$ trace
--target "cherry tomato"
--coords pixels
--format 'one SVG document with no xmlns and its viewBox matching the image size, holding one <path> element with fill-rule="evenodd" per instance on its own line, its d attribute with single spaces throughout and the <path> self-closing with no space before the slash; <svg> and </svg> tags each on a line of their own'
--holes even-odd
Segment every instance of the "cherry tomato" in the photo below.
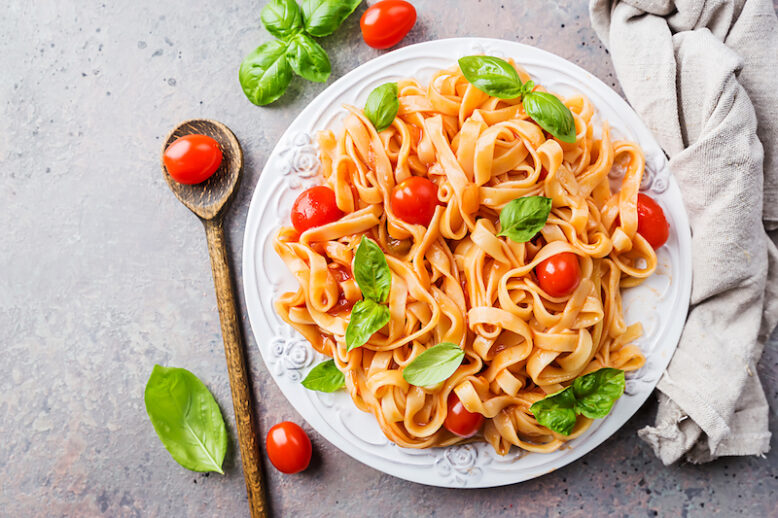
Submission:
<svg viewBox="0 0 778 518">
<path fill-rule="evenodd" d="M 637 202 L 638 224 L 638 233 L 644 237 L 655 250 L 665 244 L 669 235 L 669 224 L 661 207 L 650 197 L 639 192 Z"/>
<path fill-rule="evenodd" d="M 338 220 L 345 214 L 337 207 L 335 195 L 334 191 L 326 186 L 316 186 L 305 191 L 300 194 L 294 203 L 291 214 L 291 221 L 296 230 L 301 233 L 310 228 L 321 226 Z"/>
<path fill-rule="evenodd" d="M 401 41 L 414 25 L 416 20 L 416 11 L 413 5 L 403 0 L 383 0 L 368 8 L 361 17 L 360 24 L 364 41 L 373 48 L 384 49 L 394 46 Z"/>
<path fill-rule="evenodd" d="M 217 141 L 207 135 L 191 134 L 177 139 L 168 146 L 163 155 L 163 160 L 166 168 L 171 177 L 176 181 L 183 184 L 198 184 L 208 179 L 220 166 L 223 156 L 221 148 Z"/>
<path fill-rule="evenodd" d="M 309 438 L 304 430 L 298 425 L 292 422 L 286 421 L 275 425 L 269 430 L 266 440 L 266 449 L 269 459 L 275 468 L 284 473 L 289 474 L 297 473 L 307 468 L 311 460 L 312 446 Z"/>
<path fill-rule="evenodd" d="M 553 297 L 560 297 L 568 295 L 573 292 L 578 285 L 580 281 L 581 274 L 579 262 L 577 256 L 571 252 L 563 252 L 547 259 L 538 264 L 535 269 L 541 289 Z"/>
<path fill-rule="evenodd" d="M 444 427 L 454 434 L 465 438 L 473 436 L 482 426 L 485 417 L 479 413 L 474 413 L 467 411 L 456 394 L 452 391 L 448 397 L 447 404 L 448 411 L 444 423 Z"/>
<path fill-rule="evenodd" d="M 437 197 L 437 186 L 428 179 L 422 177 L 410 176 L 394 187 L 391 198 L 391 207 L 396 216 L 408 223 L 415 224 L 428 225 L 434 214 L 438 202 Z"/>
</svg>

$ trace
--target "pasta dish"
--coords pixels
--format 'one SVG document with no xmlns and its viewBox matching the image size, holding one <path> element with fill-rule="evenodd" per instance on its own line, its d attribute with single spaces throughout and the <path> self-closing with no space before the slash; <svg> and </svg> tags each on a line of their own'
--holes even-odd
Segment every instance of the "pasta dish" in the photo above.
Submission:
<svg viewBox="0 0 778 518">
<path fill-rule="evenodd" d="M 512 97 L 510 82 L 495 96 L 499 83 L 467 71 L 462 64 L 437 72 L 426 86 L 413 79 L 399 80 L 362 108 L 346 105 L 341 125 L 319 132 L 321 186 L 302 193 L 291 214 L 294 225 L 281 227 L 273 246 L 299 283 L 298 290 L 281 295 L 275 303 L 278 314 L 308 340 L 314 349 L 332 359 L 333 372 L 359 409 L 373 414 L 385 435 L 399 446 L 414 448 L 440 447 L 473 440 L 486 441 L 501 455 L 514 446 L 533 452 L 551 452 L 583 433 L 600 414 L 588 408 L 602 395 L 581 377 L 593 373 L 620 373 L 622 386 L 604 412 L 623 391 L 623 372 L 639 369 L 646 359 L 634 342 L 642 333 L 641 323 L 625 323 L 621 290 L 639 284 L 656 269 L 657 228 L 666 235 L 666 221 L 650 217 L 656 202 L 639 192 L 644 166 L 643 152 L 636 144 L 613 139 L 607 122 L 598 123 L 592 103 L 582 96 L 559 97 L 534 84 L 522 67 L 496 59 L 476 56 L 480 67 L 495 67 L 523 90 Z M 566 114 L 571 116 L 570 138 L 562 138 Z M 554 402 L 552 411 L 535 403 Z"/>
</svg>

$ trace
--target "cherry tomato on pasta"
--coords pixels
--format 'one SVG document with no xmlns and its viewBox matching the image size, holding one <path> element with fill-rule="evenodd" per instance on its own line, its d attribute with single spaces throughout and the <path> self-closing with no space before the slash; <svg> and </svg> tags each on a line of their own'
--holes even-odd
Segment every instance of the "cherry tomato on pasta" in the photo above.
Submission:
<svg viewBox="0 0 778 518">
<path fill-rule="evenodd" d="M 465 438 L 473 436 L 482 426 L 485 417 L 479 413 L 473 413 L 468 411 L 461 402 L 455 393 L 451 392 L 447 401 L 447 415 L 444 423 L 444 427 L 454 434 Z"/>
<path fill-rule="evenodd" d="M 655 250 L 665 244 L 669 235 L 669 225 L 662 208 L 651 197 L 639 192 L 637 202 L 638 224 L 638 233 L 645 238 Z"/>
<path fill-rule="evenodd" d="M 192 134 L 179 137 L 167 147 L 163 155 L 163 161 L 168 172 L 175 181 L 184 184 L 198 184 L 208 179 L 219 168 L 223 157 L 222 150 L 217 141 L 207 135 Z"/>
<path fill-rule="evenodd" d="M 408 223 L 413 224 L 428 225 L 433 217 L 438 202 L 437 195 L 437 186 L 429 180 L 423 177 L 411 176 L 394 187 L 391 198 L 391 207 L 396 216 Z"/>
<path fill-rule="evenodd" d="M 394 46 L 401 41 L 414 25 L 416 20 L 416 11 L 413 5 L 403 0 L 383 0 L 367 8 L 360 20 L 360 25 L 364 41 L 373 48 L 384 49 Z"/>
<path fill-rule="evenodd" d="M 275 468 L 284 473 L 289 474 L 297 473 L 307 468 L 311 460 L 312 446 L 309 438 L 304 430 L 298 425 L 292 422 L 286 421 L 275 425 L 269 430 L 266 440 L 266 449 L 269 459 Z"/>
<path fill-rule="evenodd" d="M 305 191 L 300 194 L 294 203 L 291 214 L 291 221 L 296 230 L 301 233 L 310 228 L 321 226 L 338 220 L 345 214 L 337 207 L 335 194 L 333 190 L 326 186 L 316 186 Z"/>
<path fill-rule="evenodd" d="M 577 256 L 571 252 L 564 252 L 546 259 L 536 266 L 535 270 L 541 289 L 553 297 L 562 297 L 571 294 L 579 284 L 581 276 L 581 272 L 579 262 Z"/>
</svg>

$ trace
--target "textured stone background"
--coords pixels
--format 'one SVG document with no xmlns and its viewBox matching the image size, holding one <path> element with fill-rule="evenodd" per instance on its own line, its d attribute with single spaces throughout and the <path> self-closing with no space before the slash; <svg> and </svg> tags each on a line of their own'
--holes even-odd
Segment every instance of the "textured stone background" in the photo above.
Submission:
<svg viewBox="0 0 778 518">
<path fill-rule="evenodd" d="M 243 145 L 247 158 L 244 183 L 228 218 L 233 264 L 239 280 L 243 228 L 249 201 L 265 158 L 288 123 L 324 86 L 295 79 L 286 96 L 270 108 L 256 108 L 245 99 L 237 82 L 237 68 L 244 55 L 268 37 L 258 22 L 262 0 L 233 2 L 68 0 L 27 2 L 0 0 L 0 309 L 0 516 L 246 516 L 245 493 L 234 436 L 223 476 L 190 473 L 173 462 L 156 437 L 143 408 L 142 391 L 154 363 L 186 367 L 199 375 L 214 392 L 233 431 L 234 424 L 206 245 L 200 223 L 170 194 L 157 165 L 162 137 L 181 119 L 212 116 L 233 128 Z M 662 466 L 634 432 L 651 421 L 656 406 L 652 398 L 622 430 L 584 459 L 532 482 L 489 490 L 451 490 L 425 487 L 386 476 L 341 453 L 308 428 L 316 449 L 313 467 L 300 476 L 285 476 L 267 469 L 268 489 L 273 508 L 278 516 L 558 516 L 778 516 L 778 451 L 765 458 L 732 458 L 701 466 Z M 459 3 L 417 0 L 419 20 L 402 45 L 452 36 L 492 36 L 535 45 L 572 60 L 618 89 L 609 57 L 590 27 L 585 1 L 464 1 Z M 270 379 L 246 321 L 244 327 L 263 431 L 284 418 L 302 422 Z M 364 45 L 357 25 L 364 6 L 335 35 L 322 40 L 333 61 L 332 80 L 381 53 Z M 759 368 L 772 405 L 772 429 L 778 432 L 778 340 L 773 337 Z"/>
</svg>

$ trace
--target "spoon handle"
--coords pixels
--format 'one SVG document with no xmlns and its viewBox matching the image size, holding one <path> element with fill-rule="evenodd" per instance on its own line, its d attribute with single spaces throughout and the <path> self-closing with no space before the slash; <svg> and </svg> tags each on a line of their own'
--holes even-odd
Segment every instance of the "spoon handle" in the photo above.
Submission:
<svg viewBox="0 0 778 518">
<path fill-rule="evenodd" d="M 231 389 L 232 397 L 247 493 L 252 518 L 265 518 L 267 514 L 265 496 L 263 488 L 256 421 L 254 413 L 243 344 L 231 274 L 227 256 L 222 219 L 218 217 L 204 221 L 212 268 Z"/>
</svg>

